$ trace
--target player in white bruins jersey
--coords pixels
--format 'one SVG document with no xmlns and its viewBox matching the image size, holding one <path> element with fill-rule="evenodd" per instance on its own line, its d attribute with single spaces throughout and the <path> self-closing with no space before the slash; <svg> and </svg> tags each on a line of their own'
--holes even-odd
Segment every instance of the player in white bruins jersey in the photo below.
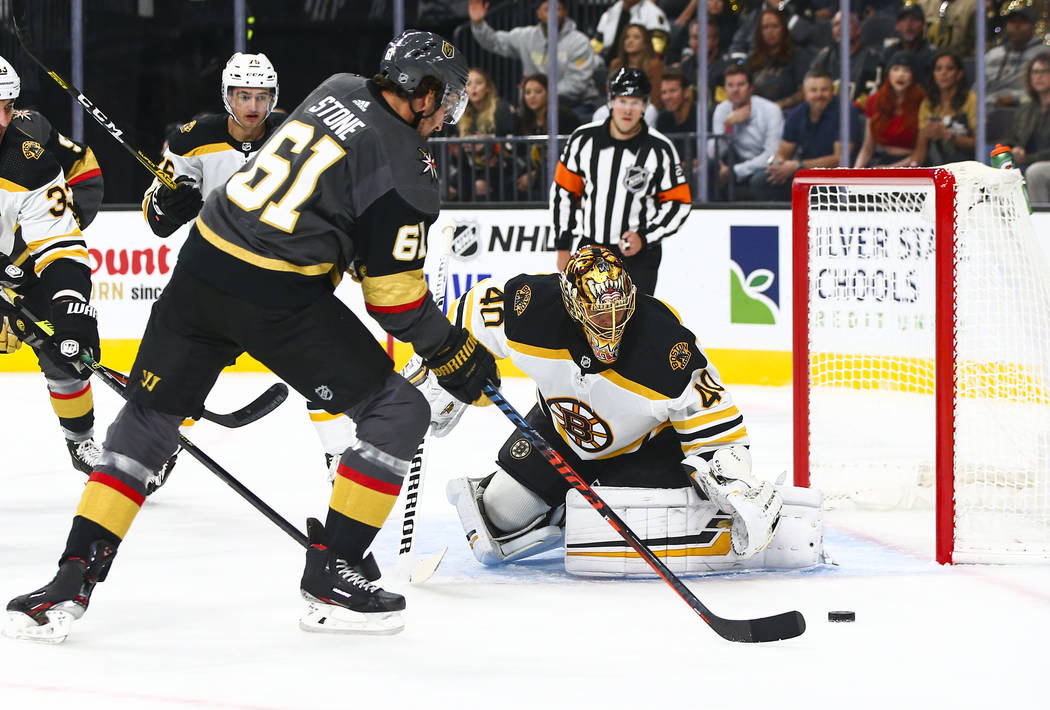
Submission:
<svg viewBox="0 0 1050 710">
<path fill-rule="evenodd" d="M 279 95 L 279 86 L 276 70 L 264 54 L 245 54 L 238 52 L 230 58 L 222 73 L 221 92 L 226 114 L 206 116 L 182 125 L 168 137 L 166 149 L 160 165 L 177 183 L 175 191 L 168 188 L 155 179 L 145 193 L 142 204 L 144 217 L 156 236 L 167 237 L 197 216 L 205 198 L 215 190 L 223 187 L 230 176 L 246 164 L 259 150 L 283 119 L 283 114 L 273 115 Z"/>
<path fill-rule="evenodd" d="M 44 148 L 41 140 L 23 130 L 24 120 L 15 118 L 14 103 L 20 92 L 20 79 L 8 62 L 0 57 L 0 285 L 21 295 L 34 313 L 49 318 L 54 328 L 54 342 L 61 344 L 61 350 L 50 349 L 49 345 L 28 337 L 25 319 L 3 299 L 3 317 L 0 323 L 0 354 L 12 353 L 21 347 L 23 338 L 31 343 L 47 382 L 51 403 L 60 423 L 74 467 L 89 475 L 101 452 L 93 439 L 94 412 L 89 370 L 78 363 L 80 351 L 88 351 L 97 359 L 100 348 L 94 307 L 90 306 L 91 276 L 87 248 L 74 215 L 73 196 L 55 153 Z M 97 212 L 97 202 L 88 210 Z"/>
<path fill-rule="evenodd" d="M 732 518 L 733 554 L 743 560 L 763 550 L 772 537 L 780 518 L 781 498 L 776 486 L 752 477 L 748 433 L 741 414 L 708 357 L 672 309 L 657 299 L 638 293 L 620 259 L 604 247 L 591 244 L 573 253 L 562 275 L 516 275 L 505 282 L 481 281 L 454 305 L 450 317 L 470 330 L 497 358 L 510 358 L 537 386 L 539 403 L 526 418 L 586 481 L 637 490 L 616 506 L 648 508 L 661 489 L 675 489 L 678 499 L 691 489 L 694 508 L 702 500 L 717 502 L 725 525 Z M 523 436 L 514 433 L 499 450 L 496 472 L 484 478 L 456 478 L 447 485 L 448 498 L 456 507 L 476 559 L 490 565 L 526 557 L 563 544 L 563 510 L 569 486 Z M 623 546 L 613 530 L 598 526 L 608 545 L 621 548 L 611 557 L 622 567 Z M 701 538 L 704 531 L 683 529 L 666 534 Z M 614 573 L 616 564 L 603 568 L 600 562 L 598 572 Z"/>
</svg>

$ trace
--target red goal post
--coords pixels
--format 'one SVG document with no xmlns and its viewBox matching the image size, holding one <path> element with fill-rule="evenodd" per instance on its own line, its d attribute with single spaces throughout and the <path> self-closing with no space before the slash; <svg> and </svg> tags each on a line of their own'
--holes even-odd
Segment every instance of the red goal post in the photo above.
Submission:
<svg viewBox="0 0 1050 710">
<path fill-rule="evenodd" d="M 992 169 L 974 162 L 934 168 L 833 169 L 799 171 L 793 184 L 793 330 L 794 474 L 796 485 L 821 487 L 831 501 L 842 500 L 867 507 L 908 507 L 922 501 L 936 505 L 936 558 L 940 563 L 1046 561 L 1050 556 L 1050 294 L 1047 264 L 1036 241 L 1018 173 Z"/>
</svg>

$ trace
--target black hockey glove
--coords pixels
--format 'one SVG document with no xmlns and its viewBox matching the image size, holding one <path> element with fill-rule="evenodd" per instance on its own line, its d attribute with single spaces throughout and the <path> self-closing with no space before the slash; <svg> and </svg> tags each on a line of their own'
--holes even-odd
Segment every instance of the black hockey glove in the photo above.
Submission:
<svg viewBox="0 0 1050 710">
<path fill-rule="evenodd" d="M 493 355 L 464 328 L 454 328 L 441 348 L 432 357 L 424 359 L 424 363 L 434 372 L 440 385 L 456 398 L 469 404 L 474 403 L 483 397 L 482 387 L 489 381 L 498 387 L 500 379 Z"/>
<path fill-rule="evenodd" d="M 90 377 L 91 369 L 79 361 L 81 353 L 87 353 L 97 362 L 100 352 L 100 347 L 95 308 L 86 302 L 74 298 L 64 297 L 53 301 L 51 307 L 52 314 L 51 321 L 54 331 L 53 336 L 60 358 L 74 364 L 79 378 L 85 380 Z"/>
<path fill-rule="evenodd" d="M 154 206 L 160 214 L 183 224 L 195 218 L 203 205 L 203 197 L 190 176 L 182 175 L 175 179 L 177 188 L 173 190 L 161 184 L 154 193 Z"/>
</svg>

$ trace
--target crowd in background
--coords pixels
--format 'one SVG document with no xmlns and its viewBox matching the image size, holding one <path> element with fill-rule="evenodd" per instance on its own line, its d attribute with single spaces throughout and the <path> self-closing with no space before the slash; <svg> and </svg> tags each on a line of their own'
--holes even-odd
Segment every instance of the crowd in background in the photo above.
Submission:
<svg viewBox="0 0 1050 710">
<path fill-rule="evenodd" d="M 696 171 L 697 52 L 707 54 L 709 200 L 788 200 L 792 174 L 802 168 L 839 166 L 842 147 L 838 145 L 841 31 L 848 26 L 851 74 L 845 88 L 851 100 L 849 163 L 857 167 L 938 165 L 974 158 L 977 130 L 977 96 L 972 90 L 976 37 L 976 0 L 862 0 L 852 3 L 849 21 L 843 23 L 838 2 L 823 0 L 683 0 L 546 0 L 530 5 L 533 21 L 497 30 L 498 13 L 508 7 L 479 0 L 465 0 L 466 21 L 452 30 L 456 42 L 472 59 L 467 113 L 458 126 L 458 139 L 478 138 L 478 142 L 447 141 L 444 174 L 446 200 L 477 201 L 543 200 L 548 186 L 546 142 L 518 138 L 547 135 L 547 13 L 556 6 L 559 24 L 558 89 L 558 133 L 565 136 L 582 123 L 604 119 L 606 79 L 622 65 L 643 70 L 653 86 L 646 122 L 674 140 L 688 175 Z M 988 46 L 986 53 L 986 141 L 1011 145 L 1015 164 L 1026 172 L 1033 201 L 1050 203 L 1050 47 L 1047 43 L 1046 0 L 987 0 Z M 697 9 L 707 6 L 707 39 L 700 47 Z"/>
</svg>

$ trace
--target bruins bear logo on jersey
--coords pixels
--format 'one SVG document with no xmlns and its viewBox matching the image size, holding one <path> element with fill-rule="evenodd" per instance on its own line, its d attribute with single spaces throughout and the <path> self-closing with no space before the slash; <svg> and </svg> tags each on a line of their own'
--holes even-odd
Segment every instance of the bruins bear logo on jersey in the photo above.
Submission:
<svg viewBox="0 0 1050 710">
<path fill-rule="evenodd" d="M 547 401 L 551 414 L 561 426 L 566 436 L 570 438 L 575 445 L 588 452 L 595 453 L 608 448 L 613 442 L 611 428 L 607 422 L 596 414 L 587 404 L 575 398 L 552 398 Z"/>
</svg>

